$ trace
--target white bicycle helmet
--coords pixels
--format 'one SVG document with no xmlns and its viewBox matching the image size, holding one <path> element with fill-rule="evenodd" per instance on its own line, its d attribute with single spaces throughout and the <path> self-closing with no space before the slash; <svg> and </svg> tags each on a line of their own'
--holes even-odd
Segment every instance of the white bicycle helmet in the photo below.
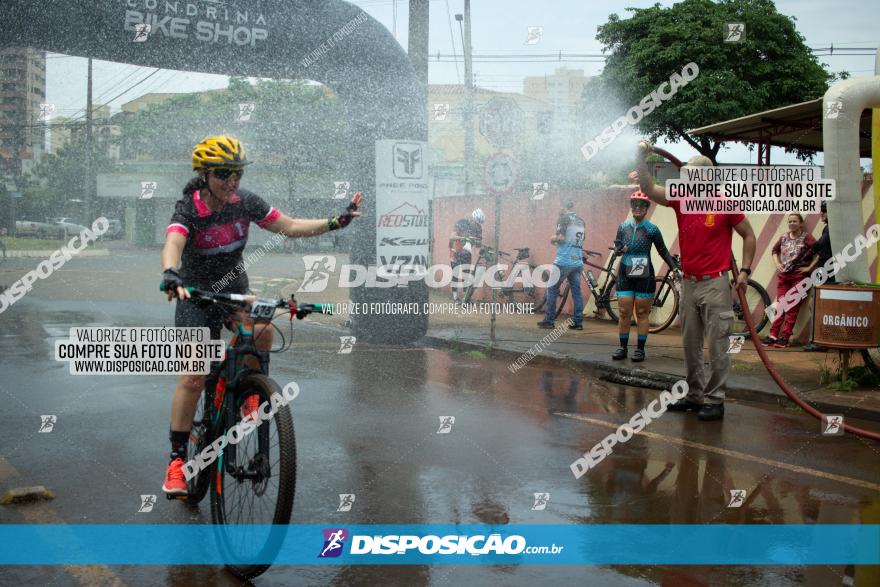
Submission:
<svg viewBox="0 0 880 587">
<path fill-rule="evenodd" d="M 481 225 L 485 222 L 485 215 L 481 208 L 476 208 L 472 213 L 472 219 L 476 222 Z"/>
</svg>

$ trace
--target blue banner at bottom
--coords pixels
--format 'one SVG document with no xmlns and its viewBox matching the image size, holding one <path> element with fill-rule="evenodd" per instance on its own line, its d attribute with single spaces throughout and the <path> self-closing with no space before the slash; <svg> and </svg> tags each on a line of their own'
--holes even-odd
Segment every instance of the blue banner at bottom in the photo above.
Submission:
<svg viewBox="0 0 880 587">
<path fill-rule="evenodd" d="M 46 525 L 0 525 L 0 565 L 69 565 L 102 564 L 110 565 L 263 564 L 297 565 L 310 564 L 419 564 L 714 565 L 880 565 L 880 525 L 467 525 L 294 525 L 286 526 L 156 525 Z"/>
</svg>

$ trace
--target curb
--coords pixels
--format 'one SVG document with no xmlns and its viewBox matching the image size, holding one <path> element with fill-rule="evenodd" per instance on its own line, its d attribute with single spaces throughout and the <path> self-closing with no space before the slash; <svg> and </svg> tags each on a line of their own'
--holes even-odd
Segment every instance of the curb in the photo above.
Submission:
<svg viewBox="0 0 880 587">
<path fill-rule="evenodd" d="M 627 385 L 660 390 L 670 389 L 674 383 L 682 379 L 682 376 L 656 371 L 613 366 L 599 361 L 587 359 L 578 359 L 567 356 L 546 352 L 531 359 L 530 364 L 558 366 L 584 366 L 595 370 L 601 380 Z M 801 408 L 780 391 L 779 394 L 728 383 L 727 388 L 727 397 L 742 400 L 775 405 L 785 408 Z M 515 360 L 526 351 L 518 351 L 507 348 L 488 349 L 486 344 L 464 341 L 454 341 L 428 333 L 422 340 L 427 345 L 436 348 L 478 350 L 487 352 L 494 357 L 509 357 Z M 844 413 L 849 417 L 876 422 L 880 422 L 880 412 L 853 406 L 844 406 L 823 401 L 807 400 L 813 407 L 824 413 Z"/>
<path fill-rule="evenodd" d="M 7 257 L 12 258 L 49 258 L 57 249 L 53 250 L 7 250 L 6 253 Z M 108 256 L 110 253 L 109 249 L 86 249 L 72 256 L 76 257 L 97 256 Z"/>
</svg>

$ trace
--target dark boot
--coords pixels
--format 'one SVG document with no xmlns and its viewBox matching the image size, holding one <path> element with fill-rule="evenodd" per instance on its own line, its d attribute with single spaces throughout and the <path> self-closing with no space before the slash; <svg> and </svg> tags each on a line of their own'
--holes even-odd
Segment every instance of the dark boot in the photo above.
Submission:
<svg viewBox="0 0 880 587">
<path fill-rule="evenodd" d="M 683 398 L 667 406 L 668 411 L 681 412 L 698 411 L 704 406 L 702 404 Z"/>
<path fill-rule="evenodd" d="M 613 353 L 612 358 L 614 360 L 622 360 L 626 358 L 628 354 L 628 349 L 625 347 L 620 347 Z"/>
<path fill-rule="evenodd" d="M 724 416 L 724 404 L 705 404 L 698 414 L 698 419 L 702 421 L 709 421 L 722 420 Z"/>
<path fill-rule="evenodd" d="M 645 353 L 643 349 L 641 349 L 637 348 L 634 352 L 632 357 L 632 361 L 635 362 L 640 362 L 645 360 Z"/>
</svg>

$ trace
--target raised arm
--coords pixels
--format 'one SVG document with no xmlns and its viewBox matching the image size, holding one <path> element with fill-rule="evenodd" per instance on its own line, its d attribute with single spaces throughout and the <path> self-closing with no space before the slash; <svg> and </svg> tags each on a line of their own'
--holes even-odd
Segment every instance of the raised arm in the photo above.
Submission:
<svg viewBox="0 0 880 587">
<path fill-rule="evenodd" d="M 651 146 L 645 141 L 639 141 L 638 150 L 636 160 L 638 179 L 641 191 L 647 195 L 652 201 L 659 205 L 668 206 L 669 202 L 666 198 L 666 193 L 665 188 L 655 185 L 647 166 L 646 160 Z"/>
<path fill-rule="evenodd" d="M 264 227 L 271 232 L 284 234 L 287 238 L 294 238 L 315 236 L 347 226 L 353 218 L 360 216 L 360 213 L 356 211 L 362 202 L 362 192 L 357 192 L 343 214 L 326 219 L 298 219 L 282 214 L 273 222 Z"/>
</svg>

